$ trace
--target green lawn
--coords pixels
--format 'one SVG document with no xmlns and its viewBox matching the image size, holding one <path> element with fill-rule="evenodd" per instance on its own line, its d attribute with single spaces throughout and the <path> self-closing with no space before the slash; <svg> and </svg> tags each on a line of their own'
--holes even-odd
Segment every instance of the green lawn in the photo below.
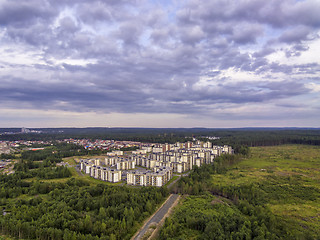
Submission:
<svg viewBox="0 0 320 240">
<path fill-rule="evenodd" d="M 63 161 L 70 164 L 71 166 L 76 165 L 76 160 L 75 162 L 76 157 L 69 157 L 67 158 L 63 158 Z"/>
<path fill-rule="evenodd" d="M 79 174 L 75 169 L 76 168 L 72 167 L 68 169 L 70 170 L 72 174 L 72 178 L 73 177 L 77 179 L 80 179 L 85 181 L 91 185 L 101 184 L 112 185 L 114 186 L 122 184 L 120 183 L 122 182 L 114 183 L 108 182 L 96 179 L 93 178 L 88 175 L 83 173 L 83 175 Z"/>
</svg>

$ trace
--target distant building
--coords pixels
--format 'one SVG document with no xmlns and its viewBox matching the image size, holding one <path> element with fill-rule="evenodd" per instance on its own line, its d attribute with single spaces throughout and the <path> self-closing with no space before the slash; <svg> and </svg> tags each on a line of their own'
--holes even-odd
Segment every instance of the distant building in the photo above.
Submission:
<svg viewBox="0 0 320 240">
<path fill-rule="evenodd" d="M 123 151 L 117 150 L 113 150 L 115 151 L 109 152 L 106 154 L 109 156 L 122 156 L 124 154 Z"/>
<path fill-rule="evenodd" d="M 30 130 L 24 127 L 21 128 L 21 133 L 30 133 Z"/>
</svg>

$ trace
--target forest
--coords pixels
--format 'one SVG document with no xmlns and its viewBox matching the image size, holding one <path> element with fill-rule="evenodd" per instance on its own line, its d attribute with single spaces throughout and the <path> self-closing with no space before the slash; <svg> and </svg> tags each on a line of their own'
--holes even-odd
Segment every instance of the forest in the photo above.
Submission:
<svg viewBox="0 0 320 240">
<path fill-rule="evenodd" d="M 65 166 L 55 166 L 65 157 L 85 154 L 80 147 L 72 144 L 57 144 L 53 146 L 46 146 L 44 150 L 34 151 L 22 151 L 14 167 L 15 173 L 8 175 L 0 175 L 0 209 L 1 213 L 0 220 L 0 233 L 20 239 L 92 239 L 129 239 L 134 234 L 144 221 L 165 199 L 168 195 L 168 189 L 151 187 L 137 188 L 122 186 L 113 186 L 101 181 L 88 181 L 85 177 L 81 178 L 75 171 Z"/>
<path fill-rule="evenodd" d="M 16 140 L 60 140 L 68 138 L 85 138 L 94 140 L 97 139 L 103 139 L 124 140 L 145 142 L 160 143 L 167 143 L 184 142 L 192 140 L 194 137 L 200 140 L 208 141 L 208 139 L 201 137 L 208 136 L 212 136 L 219 137 L 219 139 L 211 140 L 215 145 L 229 145 L 234 147 L 238 145 L 255 146 L 269 146 L 283 144 L 297 144 L 320 145 L 320 129 L 286 128 L 256 128 L 224 129 L 202 128 L 117 128 L 58 128 L 54 129 L 36 129 L 44 132 L 40 134 L 31 133 L 25 134 L 0 135 L 0 140 L 7 140 L 11 141 Z M 20 131 L 20 129 L 10 129 L 16 131 Z M 0 129 L 4 133 L 6 129 Z"/>
<path fill-rule="evenodd" d="M 101 184 L 88 186 L 85 182 L 71 178 L 65 183 L 44 182 L 38 181 L 28 183 L 21 180 L 12 179 L 6 185 L 6 189 L 10 188 L 15 189 L 19 184 L 21 191 L 14 195 L 6 195 L 2 194 L 0 202 L 2 210 L 5 215 L 0 218 L 1 230 L 2 234 L 9 235 L 17 238 L 30 239 L 55 239 L 59 240 L 84 239 L 129 239 L 140 226 L 144 219 L 153 213 L 154 209 L 161 203 L 168 194 L 168 190 L 164 188 L 134 188 L 109 186 Z M 1 178 L 1 185 L 9 179 Z"/>
</svg>

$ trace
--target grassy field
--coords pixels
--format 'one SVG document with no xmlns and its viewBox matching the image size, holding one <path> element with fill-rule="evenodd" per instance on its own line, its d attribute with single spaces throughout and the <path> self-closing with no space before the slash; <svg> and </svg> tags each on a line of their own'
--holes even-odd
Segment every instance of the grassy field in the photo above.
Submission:
<svg viewBox="0 0 320 240">
<path fill-rule="evenodd" d="M 294 176 L 300 176 L 301 180 L 307 184 L 311 184 L 319 188 L 320 174 L 320 147 L 300 145 L 283 145 L 285 146 L 263 147 L 259 147 L 251 148 L 251 157 L 242 161 L 236 165 L 229 171 L 227 176 L 223 175 L 216 175 L 212 176 L 214 184 L 225 185 L 257 182 L 265 180 L 271 176 L 287 177 Z"/>
<path fill-rule="evenodd" d="M 69 170 L 71 171 L 72 175 L 72 177 L 76 179 L 80 179 L 90 184 L 91 185 L 102 184 L 111 185 L 115 186 L 123 184 L 121 182 L 117 183 L 113 183 L 100 180 L 96 179 L 93 178 L 86 174 L 80 174 L 79 171 L 78 173 L 74 167 L 70 167 Z M 67 179 L 65 179 L 61 181 L 66 181 L 70 178 L 65 178 Z M 61 179 L 53 179 L 58 181 Z"/>
<path fill-rule="evenodd" d="M 316 146 L 296 145 L 283 145 L 285 146 L 261 147 L 257 147 L 251 148 L 251 157 L 242 161 L 231 168 L 226 175 L 218 174 L 212 176 L 212 184 L 220 186 L 234 186 L 255 183 L 266 193 L 267 204 L 275 215 L 280 217 L 294 225 L 298 228 L 308 229 L 320 237 L 320 147 Z"/>
<path fill-rule="evenodd" d="M 239 161 L 226 169 L 222 169 L 216 173 L 207 173 L 209 168 L 204 166 L 197 172 L 190 174 L 190 178 L 180 182 L 180 188 L 182 192 L 187 193 L 172 216 L 166 222 L 160 233 L 159 239 L 292 239 L 300 240 L 320 239 L 320 146 L 298 145 L 284 145 L 268 147 L 252 147 L 250 156 Z M 203 191 L 195 191 L 200 188 L 208 189 Z"/>
</svg>

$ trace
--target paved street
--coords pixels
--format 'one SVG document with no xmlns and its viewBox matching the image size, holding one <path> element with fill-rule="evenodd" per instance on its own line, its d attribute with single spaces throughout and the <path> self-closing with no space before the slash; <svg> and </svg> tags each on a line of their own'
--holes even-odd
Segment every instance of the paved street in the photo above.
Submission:
<svg viewBox="0 0 320 240">
<path fill-rule="evenodd" d="M 169 190 L 181 177 L 180 175 L 177 179 L 170 183 L 167 187 Z"/>
<path fill-rule="evenodd" d="M 134 239 L 137 240 L 141 239 L 148 229 L 151 223 L 154 223 L 159 224 L 159 222 L 163 219 L 165 215 L 177 199 L 180 196 L 177 194 L 171 194 L 165 204 L 150 218 L 145 226 L 141 229 L 139 233 Z"/>
</svg>

